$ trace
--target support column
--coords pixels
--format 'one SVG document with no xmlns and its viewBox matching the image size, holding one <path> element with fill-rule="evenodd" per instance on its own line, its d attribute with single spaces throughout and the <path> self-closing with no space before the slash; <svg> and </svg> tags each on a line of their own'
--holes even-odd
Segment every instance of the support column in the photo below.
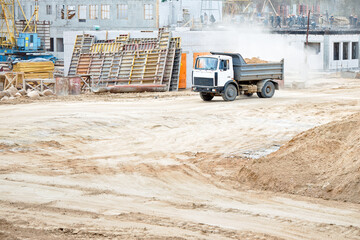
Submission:
<svg viewBox="0 0 360 240">
<path fill-rule="evenodd" d="M 159 29 L 159 13 L 160 15 L 159 10 L 159 1 L 161 0 L 156 0 L 156 28 Z"/>
<path fill-rule="evenodd" d="M 323 69 L 325 70 L 329 70 L 330 53 L 331 52 L 330 49 L 331 48 L 329 40 L 329 35 L 324 34 L 326 35 L 324 35 L 324 40 L 323 45 L 324 43 L 323 50 L 324 48 L 323 53 Z"/>
<path fill-rule="evenodd" d="M 358 64 L 357 68 L 360 68 L 360 35 L 359 37 L 357 50 Z"/>
</svg>

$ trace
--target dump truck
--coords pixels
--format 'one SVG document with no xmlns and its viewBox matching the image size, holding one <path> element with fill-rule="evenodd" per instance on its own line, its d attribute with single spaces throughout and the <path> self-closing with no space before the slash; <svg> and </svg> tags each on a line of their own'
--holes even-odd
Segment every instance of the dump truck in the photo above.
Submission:
<svg viewBox="0 0 360 240">
<path fill-rule="evenodd" d="M 200 97 L 205 101 L 211 101 L 216 96 L 221 96 L 226 101 L 234 101 L 236 97 L 242 94 L 251 97 L 255 92 L 261 98 L 271 98 L 279 87 L 284 79 L 284 60 L 277 62 L 260 63 L 252 64 L 247 64 L 241 55 L 237 53 L 229 53 L 211 52 L 211 55 L 201 56 L 197 57 L 192 74 L 192 91 L 200 93 Z"/>
</svg>

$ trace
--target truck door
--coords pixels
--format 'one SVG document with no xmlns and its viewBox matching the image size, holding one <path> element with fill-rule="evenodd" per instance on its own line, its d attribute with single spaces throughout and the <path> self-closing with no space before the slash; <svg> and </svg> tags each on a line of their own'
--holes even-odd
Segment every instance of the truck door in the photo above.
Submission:
<svg viewBox="0 0 360 240">
<path fill-rule="evenodd" d="M 231 76 L 230 65 L 229 60 L 220 60 L 219 67 L 219 71 L 218 82 L 217 86 L 224 86 L 227 81 L 231 80 Z"/>
</svg>

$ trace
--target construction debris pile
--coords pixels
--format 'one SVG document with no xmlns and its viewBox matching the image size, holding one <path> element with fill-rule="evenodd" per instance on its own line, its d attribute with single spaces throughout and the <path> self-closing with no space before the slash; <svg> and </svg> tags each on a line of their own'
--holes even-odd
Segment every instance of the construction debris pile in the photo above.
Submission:
<svg viewBox="0 0 360 240">
<path fill-rule="evenodd" d="M 48 96 L 53 96 L 54 94 L 52 90 L 48 89 L 44 90 L 45 91 L 40 91 L 29 89 L 27 91 L 24 89 L 19 90 L 16 88 L 12 86 L 6 90 L 2 91 L 0 91 L 0 100 L 1 102 L 11 100 L 23 98 L 38 99 L 41 97 Z"/>
<path fill-rule="evenodd" d="M 133 91 L 131 92 L 144 91 L 177 91 L 178 89 L 181 58 L 181 47 L 180 38 L 172 38 L 171 33 L 160 29 L 157 38 L 130 38 L 130 34 L 118 36 L 115 40 L 97 41 L 94 36 L 85 34 L 77 36 L 70 66 L 68 76 L 80 76 L 84 79 L 88 78 L 88 82 L 84 81 L 88 86 L 89 89 L 96 92 L 100 89 L 105 89 L 114 92 Z"/>
</svg>

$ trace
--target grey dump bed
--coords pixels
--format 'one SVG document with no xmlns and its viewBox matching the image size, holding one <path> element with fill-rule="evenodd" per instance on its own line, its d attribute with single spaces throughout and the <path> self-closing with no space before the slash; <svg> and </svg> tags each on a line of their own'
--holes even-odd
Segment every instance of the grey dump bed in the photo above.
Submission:
<svg viewBox="0 0 360 240">
<path fill-rule="evenodd" d="M 284 72 L 284 61 L 282 60 L 279 62 L 274 62 L 255 64 L 248 64 L 244 61 L 243 57 L 239 54 L 233 53 L 227 53 L 211 52 L 211 54 L 216 55 L 224 55 L 229 56 L 233 58 L 234 78 L 238 81 L 249 81 L 269 79 L 279 80 L 283 80 Z"/>
</svg>

